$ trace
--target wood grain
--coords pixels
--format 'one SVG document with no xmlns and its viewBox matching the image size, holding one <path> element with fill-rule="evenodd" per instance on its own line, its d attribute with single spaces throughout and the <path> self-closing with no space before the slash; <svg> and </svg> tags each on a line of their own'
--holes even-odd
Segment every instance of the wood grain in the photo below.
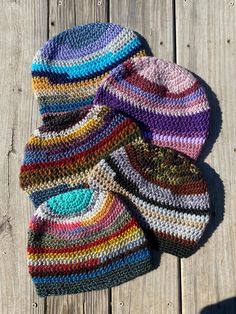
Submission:
<svg viewBox="0 0 236 314">
<path fill-rule="evenodd" d="M 31 63 L 36 50 L 41 43 L 47 38 L 47 24 L 45 18 L 47 14 L 47 6 L 41 2 L 32 0 L 33 1 L 1 1 L 0 9 L 0 70 L 1 74 L 0 87 L 0 120 L 1 130 L 0 145 L 1 149 L 0 160 L 0 279 L 0 313 L 44 313 L 44 300 L 37 297 L 28 273 L 26 256 L 27 234 L 28 222 L 33 209 L 25 194 L 20 190 L 18 176 L 24 148 L 27 139 L 40 120 L 37 106 L 31 88 Z"/>
<path fill-rule="evenodd" d="M 236 295 L 236 278 L 235 270 L 236 250 L 235 246 L 236 236 L 236 218 L 235 214 L 236 202 L 236 182 L 235 178 L 236 160 L 235 148 L 236 130 L 236 111 L 235 102 L 236 92 L 235 88 L 236 66 L 236 44 L 235 40 L 236 26 L 236 1 L 228 1 L 214 0 L 206 1 L 202 0 L 192 1 L 176 0 L 177 62 L 200 76 L 212 89 L 216 93 L 222 113 L 223 122 L 221 131 L 214 145 L 213 144 L 219 132 L 220 112 L 216 98 L 209 92 L 211 101 L 213 117 L 210 132 L 210 138 L 203 152 L 204 156 L 211 152 L 204 162 L 200 162 L 200 166 L 203 170 L 212 192 L 212 201 L 215 212 L 212 228 L 216 229 L 212 236 L 202 249 L 190 258 L 183 260 L 181 264 L 182 276 L 182 297 L 183 313 L 236 313 L 236 301 L 228 303 L 227 311 L 224 307 L 227 303 L 222 303 L 217 307 L 210 305 Z M 224 218 L 222 223 L 224 193 L 221 181 L 222 179 L 225 191 L 225 211 Z"/>
<path fill-rule="evenodd" d="M 164 254 L 161 258 L 160 266 L 154 271 L 146 275 L 112 289 L 112 313 L 116 314 L 121 313 L 125 313 L 161 314 L 172 313 L 176 314 L 180 311 L 178 279 L 178 259 L 170 255 Z M 158 1 L 154 0 L 138 1 L 132 1 L 121 0 L 117 1 L 110 1 L 110 21 L 116 23 L 129 27 L 137 32 L 147 40 L 153 54 L 162 58 L 173 60 L 174 55 L 173 32 L 173 12 L 172 1 Z"/>
<path fill-rule="evenodd" d="M 108 13 L 108 2 L 104 0 L 100 1 L 88 0 L 77 1 L 75 0 L 64 0 L 62 1 L 50 0 L 49 13 L 49 37 L 50 37 L 68 28 L 78 25 L 98 21 L 107 21 Z M 52 297 L 47 298 L 47 312 L 52 314 L 56 313 L 67 314 L 65 313 L 82 314 L 84 313 L 89 314 L 95 314 L 99 313 L 106 314 L 109 312 L 109 290 L 91 292 L 68 296 Z"/>
</svg>

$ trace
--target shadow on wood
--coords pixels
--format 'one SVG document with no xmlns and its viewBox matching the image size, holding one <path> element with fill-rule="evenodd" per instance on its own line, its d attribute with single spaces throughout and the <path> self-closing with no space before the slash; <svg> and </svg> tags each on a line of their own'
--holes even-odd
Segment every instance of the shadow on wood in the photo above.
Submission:
<svg viewBox="0 0 236 314">
<path fill-rule="evenodd" d="M 202 86 L 206 92 L 209 103 L 211 109 L 210 124 L 209 135 L 204 146 L 200 156 L 197 162 L 197 165 L 202 172 L 204 177 L 208 184 L 209 193 L 210 197 L 211 209 L 211 217 L 210 222 L 207 227 L 199 243 L 197 250 L 206 243 L 211 236 L 223 220 L 224 218 L 225 195 L 224 186 L 223 182 L 218 174 L 206 163 L 204 161 L 207 156 L 211 151 L 220 133 L 222 125 L 222 114 L 217 97 L 208 84 L 201 78 L 194 73 L 192 73 L 199 81 Z"/>
<path fill-rule="evenodd" d="M 199 314 L 231 314 L 236 313 L 236 297 L 231 297 L 233 298 L 226 299 L 222 301 L 215 304 L 209 305 L 204 308 L 203 308 Z"/>
<path fill-rule="evenodd" d="M 147 54 L 147 56 L 153 56 L 153 53 L 147 41 L 142 35 L 137 32 L 134 32 L 137 37 L 138 35 L 138 37 L 140 40 L 142 44 L 142 45 L 144 48 Z"/>
</svg>

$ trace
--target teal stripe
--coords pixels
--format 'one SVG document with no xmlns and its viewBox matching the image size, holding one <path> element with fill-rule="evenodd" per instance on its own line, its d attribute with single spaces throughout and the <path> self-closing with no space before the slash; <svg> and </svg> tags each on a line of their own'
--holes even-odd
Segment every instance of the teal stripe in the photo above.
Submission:
<svg viewBox="0 0 236 314">
<path fill-rule="evenodd" d="M 98 71 L 105 70 L 105 68 L 125 57 L 127 55 L 138 46 L 141 44 L 138 38 L 134 38 L 133 40 L 116 53 L 109 52 L 106 54 L 94 60 L 85 63 L 81 65 L 67 66 L 61 66 L 45 64 L 37 63 L 32 64 L 32 71 L 47 71 L 53 73 L 61 74 L 65 73 L 71 78 L 83 77 L 88 75 L 88 71 L 93 73 Z"/>
</svg>

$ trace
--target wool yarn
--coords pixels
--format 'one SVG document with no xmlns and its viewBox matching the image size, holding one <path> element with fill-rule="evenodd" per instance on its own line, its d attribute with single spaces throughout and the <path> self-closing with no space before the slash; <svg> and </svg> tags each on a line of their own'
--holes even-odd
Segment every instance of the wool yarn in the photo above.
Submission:
<svg viewBox="0 0 236 314">
<path fill-rule="evenodd" d="M 144 135 L 154 143 L 159 146 L 168 147 L 180 152 L 196 161 L 199 155 L 208 135 L 210 110 L 206 94 L 199 82 L 190 72 L 174 63 L 153 57 L 144 57 L 142 58 L 134 58 L 119 65 L 110 73 L 99 88 L 94 103 L 99 104 L 107 105 L 123 111 L 143 124 Z"/>
<path fill-rule="evenodd" d="M 44 297 L 51 295 L 60 295 L 76 293 L 113 287 L 143 274 L 153 269 L 152 258 L 145 235 L 138 223 L 128 209 L 126 205 L 117 195 L 110 192 L 97 192 L 90 189 L 78 189 L 52 197 L 41 205 L 34 214 L 29 224 L 28 243 L 28 267 L 39 296 Z"/>
<path fill-rule="evenodd" d="M 112 152 L 122 146 L 140 138 L 140 130 L 136 123 L 131 119 L 116 111 L 112 108 L 104 106 L 96 106 L 89 109 L 87 108 L 77 110 L 56 118 L 37 129 L 29 139 L 25 149 L 23 162 L 20 173 L 20 184 L 24 191 L 28 193 L 36 208 L 42 203 L 53 196 L 81 186 L 82 183 L 86 183 L 86 179 L 90 169 L 98 162 Z"/>
<path fill-rule="evenodd" d="M 140 223 L 144 230 L 150 230 L 159 245 L 160 250 L 181 257 L 185 257 L 190 255 L 195 251 L 198 242 L 201 237 L 210 218 L 209 206 L 209 197 L 207 185 L 198 168 L 189 159 L 178 153 L 168 148 L 160 147 L 142 141 L 138 141 L 120 148 L 98 163 L 90 173 L 88 181 L 91 188 L 112 191 L 124 196 L 135 206 Z"/>
<path fill-rule="evenodd" d="M 110 23 L 92 23 L 84 25 L 80 25 L 64 31 L 55 36 L 44 44 L 36 54 L 32 66 L 32 84 L 39 106 L 43 121 L 47 121 L 53 117 L 92 104 L 96 91 L 104 77 L 108 75 L 109 71 L 122 62 L 136 56 L 145 56 L 145 51 L 141 42 L 136 34 L 131 30 L 122 26 Z"/>
</svg>

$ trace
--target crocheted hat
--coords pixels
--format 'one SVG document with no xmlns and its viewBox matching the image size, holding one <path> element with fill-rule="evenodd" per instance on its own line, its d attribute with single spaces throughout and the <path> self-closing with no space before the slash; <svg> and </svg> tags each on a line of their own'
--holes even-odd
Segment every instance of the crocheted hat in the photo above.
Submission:
<svg viewBox="0 0 236 314">
<path fill-rule="evenodd" d="M 196 160 L 208 135 L 210 113 L 207 97 L 203 89 L 197 79 L 189 72 L 183 68 L 173 63 L 152 57 L 143 57 L 129 60 L 120 65 L 110 73 L 98 90 L 94 103 L 106 105 L 119 109 L 141 122 L 149 129 L 145 134 L 146 138 L 151 138 L 152 142 L 157 145 L 172 148 Z"/>
<path fill-rule="evenodd" d="M 81 183 L 85 183 L 89 170 L 98 162 L 112 152 L 120 147 L 140 138 L 140 131 L 136 123 L 132 119 L 125 117 L 122 113 L 117 113 L 114 109 L 104 106 L 95 106 L 90 109 L 86 108 L 71 112 L 56 118 L 37 129 L 30 138 L 25 148 L 24 158 L 20 173 L 20 185 L 30 196 L 36 208 L 42 203 L 51 197 L 58 194 L 81 186 Z"/>
<path fill-rule="evenodd" d="M 133 31 L 127 28 L 111 23 L 92 23 L 71 28 L 60 33 L 45 43 L 36 54 L 32 66 L 33 86 L 44 122 L 56 115 L 77 109 L 87 105 L 91 105 L 97 90 L 103 78 L 115 67 L 120 63 L 134 56 L 144 56 L 145 52 L 139 39 Z"/>
<path fill-rule="evenodd" d="M 155 237 L 161 251 L 184 257 L 191 255 L 196 248 L 198 242 L 201 237 L 210 217 L 209 208 L 209 197 L 207 185 L 200 172 L 196 166 L 187 158 L 178 153 L 166 148 L 160 147 L 140 141 L 121 148 L 114 152 L 108 157 L 100 161 L 93 169 L 90 174 L 88 181 L 91 188 L 113 191 L 122 195 L 128 199 L 135 206 L 140 223 L 144 230 L 150 230 Z"/>
<path fill-rule="evenodd" d="M 144 234 L 138 223 L 129 211 L 123 201 L 116 195 L 110 192 L 97 192 L 90 189 L 79 189 L 55 196 L 51 198 L 37 209 L 30 222 L 29 227 L 28 250 L 28 262 L 29 270 L 39 296 L 44 297 L 51 295 L 59 295 L 76 293 L 113 287 L 145 273 L 153 269 L 151 254 Z"/>
</svg>

